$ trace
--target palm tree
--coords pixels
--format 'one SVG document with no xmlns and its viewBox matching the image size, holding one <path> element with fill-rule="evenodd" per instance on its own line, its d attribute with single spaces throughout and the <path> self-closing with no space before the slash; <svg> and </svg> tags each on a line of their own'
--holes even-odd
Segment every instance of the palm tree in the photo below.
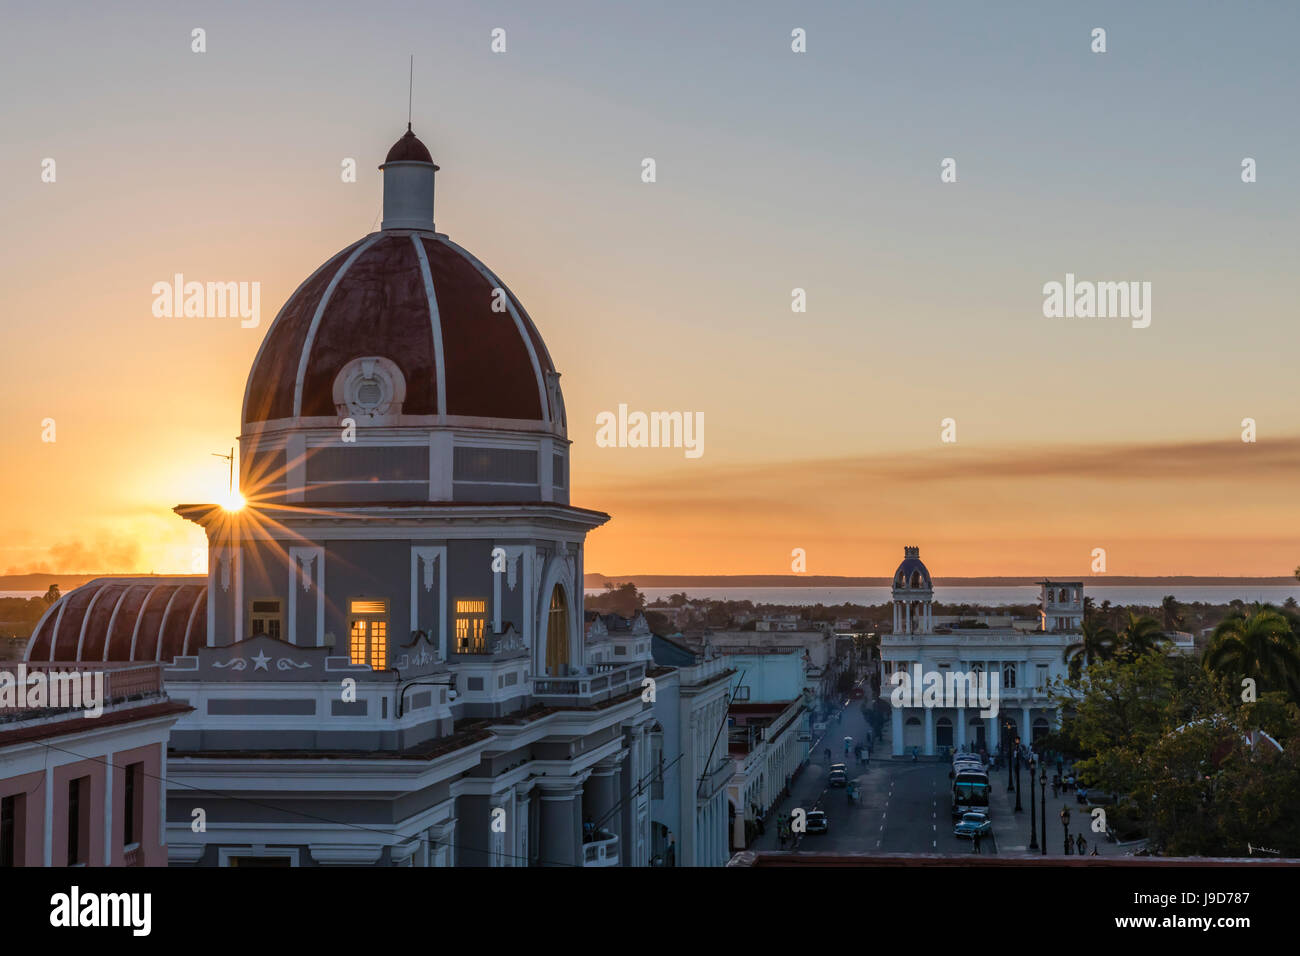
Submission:
<svg viewBox="0 0 1300 956">
<path fill-rule="evenodd" d="M 1136 657 L 1150 650 L 1157 648 L 1166 640 L 1155 618 L 1145 615 L 1140 616 L 1128 610 L 1126 623 L 1118 636 L 1117 654 L 1127 657 Z"/>
<path fill-rule="evenodd" d="M 1234 677 L 1249 677 L 1262 687 L 1274 690 L 1289 689 L 1293 694 L 1300 679 L 1300 641 L 1286 617 L 1275 610 L 1257 604 L 1250 612 L 1230 615 L 1216 627 L 1202 662 L 1207 671 Z"/>
<path fill-rule="evenodd" d="M 1063 653 L 1063 659 L 1069 666 L 1071 678 L 1078 678 L 1082 664 L 1090 666 L 1094 661 L 1111 658 L 1115 652 L 1116 636 L 1114 632 L 1093 618 L 1085 618 L 1082 628 L 1082 640 L 1067 646 Z"/>
<path fill-rule="evenodd" d="M 1182 623 L 1178 601 L 1174 595 L 1166 595 L 1162 600 L 1162 607 L 1163 621 L 1165 630 L 1176 630 Z"/>
</svg>

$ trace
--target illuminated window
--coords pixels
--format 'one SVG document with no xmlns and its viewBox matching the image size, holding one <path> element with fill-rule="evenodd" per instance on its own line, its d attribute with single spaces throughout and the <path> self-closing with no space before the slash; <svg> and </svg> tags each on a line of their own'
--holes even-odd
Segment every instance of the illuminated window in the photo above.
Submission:
<svg viewBox="0 0 1300 956">
<path fill-rule="evenodd" d="M 350 602 L 349 645 L 350 659 L 353 664 L 369 666 L 378 671 L 387 667 L 387 602 L 382 600 L 359 600 Z"/>
<path fill-rule="evenodd" d="M 461 653 L 483 653 L 485 649 L 486 599 L 456 599 L 455 604 L 455 634 L 457 651 Z"/>
<path fill-rule="evenodd" d="M 282 638 L 282 626 L 281 602 L 277 600 L 253 600 L 251 604 L 250 635 L 255 636 L 264 635 L 278 640 Z"/>
</svg>

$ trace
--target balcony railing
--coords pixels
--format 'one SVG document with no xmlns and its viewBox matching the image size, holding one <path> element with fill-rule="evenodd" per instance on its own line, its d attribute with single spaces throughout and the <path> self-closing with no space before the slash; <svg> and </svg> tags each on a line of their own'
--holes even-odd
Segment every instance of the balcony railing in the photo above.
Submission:
<svg viewBox="0 0 1300 956">
<path fill-rule="evenodd" d="M 563 697 L 572 698 L 591 697 L 623 692 L 633 683 L 638 685 L 646 670 L 644 661 L 631 664 L 618 665 L 612 669 L 598 673 L 589 673 L 560 677 L 539 677 L 534 679 L 534 695 L 538 697 Z"/>
<path fill-rule="evenodd" d="M 113 703 L 154 696 L 161 696 L 163 692 L 162 665 L 158 663 L 114 662 L 6 662 L 0 663 L 0 668 L 17 678 L 20 664 L 24 668 L 29 679 L 36 674 L 44 675 L 47 682 L 52 675 L 75 675 L 92 677 L 97 673 L 103 673 L 102 704 L 107 706 Z M 45 712 L 65 709 L 53 707 L 15 707 L 0 707 L 0 715 L 10 719 L 39 710 Z"/>
<path fill-rule="evenodd" d="M 592 833 L 593 839 L 583 843 L 584 866 L 591 867 L 604 867 L 617 866 L 619 862 L 618 844 L 619 840 L 618 836 L 606 830 L 597 829 Z"/>
<path fill-rule="evenodd" d="M 697 798 L 701 801 L 707 801 L 731 780 L 735 773 L 735 763 L 728 753 L 716 758 L 714 768 L 703 776 L 697 789 Z"/>
</svg>

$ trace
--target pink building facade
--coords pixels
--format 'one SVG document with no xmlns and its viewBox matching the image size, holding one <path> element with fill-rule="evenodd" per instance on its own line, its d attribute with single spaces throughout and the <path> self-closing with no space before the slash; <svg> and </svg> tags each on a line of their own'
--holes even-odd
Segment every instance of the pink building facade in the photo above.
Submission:
<svg viewBox="0 0 1300 956">
<path fill-rule="evenodd" d="M 173 723 L 191 708 L 165 697 L 158 664 L 98 665 L 107 675 L 102 712 L 92 717 L 83 709 L 0 707 L 0 866 L 166 866 L 167 856 L 164 818 L 167 739 Z M 96 664 L 46 664 L 49 671 L 91 673 Z M 0 662 L 0 674 L 13 674 L 17 663 Z"/>
</svg>

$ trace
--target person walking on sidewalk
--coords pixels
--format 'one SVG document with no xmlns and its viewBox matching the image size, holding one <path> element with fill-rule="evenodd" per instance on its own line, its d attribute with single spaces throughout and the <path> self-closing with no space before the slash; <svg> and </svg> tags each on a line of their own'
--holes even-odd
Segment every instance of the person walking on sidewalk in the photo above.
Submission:
<svg viewBox="0 0 1300 956">
<path fill-rule="evenodd" d="M 1082 832 L 1080 832 L 1076 837 L 1077 854 L 1081 856 L 1085 855 L 1087 842 Z"/>
<path fill-rule="evenodd" d="M 980 846 L 981 834 L 977 831 L 972 834 L 973 853 L 982 855 Z"/>
</svg>

